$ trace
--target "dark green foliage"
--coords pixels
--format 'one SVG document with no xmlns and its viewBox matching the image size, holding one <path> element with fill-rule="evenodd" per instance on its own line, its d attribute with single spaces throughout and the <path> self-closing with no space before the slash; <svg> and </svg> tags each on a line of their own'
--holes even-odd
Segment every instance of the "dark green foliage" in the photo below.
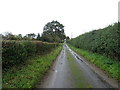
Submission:
<svg viewBox="0 0 120 90">
<path fill-rule="evenodd" d="M 34 33 L 31 33 L 26 35 L 28 37 L 26 38 L 33 39 L 34 39 L 36 35 Z"/>
<path fill-rule="evenodd" d="M 44 54 L 49 52 L 54 48 L 59 45 L 56 43 L 50 43 L 44 42 L 36 41 L 34 42 L 36 45 L 36 54 L 39 55 Z"/>
<path fill-rule="evenodd" d="M 66 37 L 64 31 L 64 26 L 57 21 L 54 21 L 47 23 L 44 27 L 42 35 L 41 40 L 47 42 L 63 42 L 63 41 Z"/>
<path fill-rule="evenodd" d="M 28 41 L 24 41 L 23 43 L 25 50 L 26 48 L 27 57 L 35 55 L 36 49 L 36 45 L 32 42 Z"/>
<path fill-rule="evenodd" d="M 28 41 L 3 41 L 2 44 L 3 49 L 2 50 L 2 58 L 3 68 L 11 67 L 12 66 L 16 64 L 22 63 L 23 62 L 30 56 L 36 55 L 35 54 L 35 44 L 32 43 Z"/>
<path fill-rule="evenodd" d="M 18 66 L 14 66 L 10 69 L 6 71 L 3 70 L 2 82 L 2 86 L 3 90 L 5 88 L 35 88 L 36 84 L 38 84 L 38 82 L 42 80 L 47 71 L 49 70 L 53 63 L 56 58 L 60 52 L 62 48 L 62 45 L 58 45 L 60 46 L 56 48 L 49 53 L 44 55 L 38 56 L 31 58 L 25 63 L 24 62 L 24 66 L 23 64 Z"/>
<path fill-rule="evenodd" d="M 45 43 L 38 41 L 10 41 L 6 40 L 8 41 L 3 41 L 2 44 L 2 59 L 3 69 L 6 68 L 12 67 L 14 65 L 20 64 L 26 61 L 28 58 L 33 56 L 37 54 L 43 54 L 47 53 L 51 51 L 51 49 L 52 49 L 56 46 L 55 42 L 54 44 Z"/>
<path fill-rule="evenodd" d="M 92 31 L 79 36 L 80 37 L 77 37 L 69 41 L 69 43 L 78 48 L 79 48 L 93 52 L 101 54 L 111 58 L 115 58 L 113 59 L 118 60 L 118 58 L 120 54 L 120 48 L 118 43 L 120 39 L 119 33 L 120 31 L 118 29 L 118 23 L 113 24 L 115 25 L 109 25 L 108 27 L 101 29 Z"/>
<path fill-rule="evenodd" d="M 47 52 L 53 50 L 51 49 L 55 48 L 56 44 L 54 43 L 55 44 L 49 43 L 43 43 L 40 49 L 41 53 L 43 54 Z"/>
<path fill-rule="evenodd" d="M 37 40 L 41 40 L 40 34 L 38 32 L 37 39 Z"/>
</svg>

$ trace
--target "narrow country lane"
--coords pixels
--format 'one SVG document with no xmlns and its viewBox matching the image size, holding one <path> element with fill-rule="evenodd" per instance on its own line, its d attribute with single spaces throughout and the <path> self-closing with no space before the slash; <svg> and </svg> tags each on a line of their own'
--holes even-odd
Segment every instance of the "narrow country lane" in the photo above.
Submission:
<svg viewBox="0 0 120 90">
<path fill-rule="evenodd" d="M 40 88 L 112 88 L 112 86 L 104 81 L 101 77 L 97 74 L 82 60 L 80 56 L 79 56 L 74 52 L 65 44 L 64 43 L 63 48 L 60 54 L 57 59 L 57 60 L 54 64 L 52 68 L 49 72 L 47 76 L 45 76 L 45 79 L 41 82 L 43 83 L 40 83 L 35 87 Z"/>
</svg>

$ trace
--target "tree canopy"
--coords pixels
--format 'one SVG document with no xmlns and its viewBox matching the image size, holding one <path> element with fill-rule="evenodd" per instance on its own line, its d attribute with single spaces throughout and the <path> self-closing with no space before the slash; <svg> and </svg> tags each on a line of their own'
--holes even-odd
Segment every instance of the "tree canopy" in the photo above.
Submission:
<svg viewBox="0 0 120 90">
<path fill-rule="evenodd" d="M 21 34 L 15 35 L 10 32 L 6 32 L 2 35 L 2 39 L 5 40 L 38 40 L 46 42 L 56 43 L 54 42 L 59 43 L 64 42 L 64 40 L 69 40 L 69 37 L 65 35 L 64 28 L 63 24 L 62 24 L 57 21 L 52 20 L 54 21 L 50 22 L 49 22 L 46 24 L 45 25 L 43 28 L 43 32 L 41 36 L 39 32 L 37 35 L 34 33 L 29 33 L 24 36 Z"/>
<path fill-rule="evenodd" d="M 66 37 L 64 32 L 64 28 L 63 24 L 62 24 L 57 21 L 51 21 L 53 22 L 49 22 L 44 26 L 42 36 L 42 40 L 48 42 L 62 42 Z"/>
</svg>

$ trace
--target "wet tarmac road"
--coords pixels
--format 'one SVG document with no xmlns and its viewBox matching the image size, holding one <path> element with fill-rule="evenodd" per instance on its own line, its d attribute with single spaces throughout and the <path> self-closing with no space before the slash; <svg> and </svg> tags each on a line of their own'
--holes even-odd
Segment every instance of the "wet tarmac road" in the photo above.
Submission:
<svg viewBox="0 0 120 90">
<path fill-rule="evenodd" d="M 53 66 L 51 70 L 49 71 L 47 76 L 45 76 L 44 81 L 43 79 L 42 83 L 37 85 L 37 88 L 112 88 L 112 86 L 104 81 L 101 77 L 97 74 L 83 61 L 79 55 L 78 55 L 73 51 L 65 44 L 64 43 L 63 48 L 61 52 Z"/>
</svg>

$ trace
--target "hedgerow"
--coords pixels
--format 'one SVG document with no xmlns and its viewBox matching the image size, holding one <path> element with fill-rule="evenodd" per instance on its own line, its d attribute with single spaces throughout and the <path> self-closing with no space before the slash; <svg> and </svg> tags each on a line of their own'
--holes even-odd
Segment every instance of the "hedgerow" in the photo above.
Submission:
<svg viewBox="0 0 120 90">
<path fill-rule="evenodd" d="M 81 35 L 69 41 L 70 44 L 78 48 L 79 48 L 90 51 L 94 53 L 98 53 L 102 55 L 104 55 L 108 57 L 112 58 L 116 60 L 120 59 L 118 58 L 120 54 L 120 49 L 119 45 L 120 37 L 120 32 L 118 28 L 118 23 L 113 24 L 115 25 L 109 25 L 109 26 L 105 28 L 92 31 Z"/>
<path fill-rule="evenodd" d="M 10 69 L 6 71 L 4 70 L 3 70 L 2 74 L 3 72 L 2 81 L 2 87 L 3 89 L 10 88 L 35 88 L 38 83 L 39 85 L 39 82 L 41 82 L 44 76 L 48 70 L 49 70 L 53 63 L 56 59 L 62 48 L 62 45 L 59 45 L 58 47 L 54 49 L 50 52 L 44 55 L 36 56 L 32 58 L 30 58 L 27 62 L 26 64 L 25 62 L 23 66 L 23 64 L 18 66 L 14 66 Z"/>
<path fill-rule="evenodd" d="M 34 42 L 36 46 L 36 54 L 40 55 L 43 54 L 44 54 L 51 51 L 51 50 L 57 46 L 59 45 L 57 43 L 53 43 L 41 42 L 39 41 L 40 42 L 35 41 L 37 42 Z"/>
<path fill-rule="evenodd" d="M 29 58 L 36 55 L 44 54 L 49 52 L 54 48 L 56 48 L 54 47 L 58 45 L 55 43 L 46 43 L 38 41 L 10 41 L 6 40 L 8 41 L 3 41 L 2 44 L 2 61 L 3 69 L 6 68 L 13 67 L 11 66 L 23 63 Z"/>
</svg>

